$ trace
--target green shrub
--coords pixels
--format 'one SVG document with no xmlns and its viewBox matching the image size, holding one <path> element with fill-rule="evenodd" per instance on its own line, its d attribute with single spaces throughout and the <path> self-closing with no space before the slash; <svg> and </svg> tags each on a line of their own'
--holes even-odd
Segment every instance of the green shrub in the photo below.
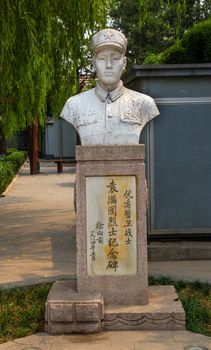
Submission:
<svg viewBox="0 0 211 350">
<path fill-rule="evenodd" d="M 187 60 L 187 53 L 185 48 L 183 47 L 182 47 L 181 43 L 178 43 L 166 49 L 160 57 L 160 63 L 171 64 L 181 64 L 186 62 Z"/>
<path fill-rule="evenodd" d="M 23 151 L 16 151 L 4 157 L 4 158 L 0 160 L 0 194 L 4 191 L 11 181 L 18 171 L 21 166 L 24 162 L 26 158 L 26 153 Z"/>
<path fill-rule="evenodd" d="M 13 147 L 9 148 L 7 148 L 6 153 L 8 155 L 14 152 L 17 152 L 18 151 L 17 148 Z"/>
<path fill-rule="evenodd" d="M 187 63 L 207 63 L 211 62 L 211 20 L 208 20 L 201 23 L 195 25 L 188 30 L 181 41 L 182 46 L 186 49 L 187 59 Z"/>
<path fill-rule="evenodd" d="M 0 160 L 0 194 L 5 190 L 7 186 L 11 181 L 15 174 L 13 169 L 13 165 L 9 162 L 5 162 L 4 160 Z"/>
<path fill-rule="evenodd" d="M 146 57 L 143 63 L 144 64 L 157 64 L 161 63 L 161 55 L 163 54 L 157 54 L 151 53 L 150 55 Z"/>
<path fill-rule="evenodd" d="M 160 54 L 151 54 L 144 60 L 144 64 L 174 64 L 197 63 L 211 63 L 211 19 L 210 19 L 203 22 L 196 24 L 192 27 L 184 34 L 183 38 L 174 45 L 168 48 Z"/>
<path fill-rule="evenodd" d="M 183 47 L 182 46 L 180 40 L 179 42 L 172 46 L 168 48 L 163 52 L 160 54 L 154 55 L 156 54 L 152 54 L 147 57 L 146 58 L 143 63 L 146 64 L 181 64 L 186 62 L 187 60 L 187 56 L 186 49 Z"/>
<path fill-rule="evenodd" d="M 7 154 L 4 158 L 4 162 L 5 161 L 13 162 L 14 168 L 16 172 L 23 163 L 25 159 L 26 155 L 27 154 L 23 151 L 17 151 L 12 153 L 8 155 Z"/>
</svg>

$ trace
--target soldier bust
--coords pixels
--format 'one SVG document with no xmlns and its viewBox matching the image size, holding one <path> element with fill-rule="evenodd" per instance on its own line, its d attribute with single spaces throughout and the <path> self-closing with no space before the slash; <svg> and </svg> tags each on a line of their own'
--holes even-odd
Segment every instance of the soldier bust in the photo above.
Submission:
<svg viewBox="0 0 211 350">
<path fill-rule="evenodd" d="M 138 144 L 141 131 L 148 122 L 159 114 L 156 104 L 152 98 L 144 94 L 125 88 L 121 80 L 122 73 L 126 66 L 126 59 L 125 55 L 127 44 L 127 40 L 123 34 L 113 29 L 104 29 L 94 35 L 91 42 L 93 53 L 93 62 L 97 75 L 97 83 L 96 87 L 72 97 L 67 100 L 61 113 L 61 117 L 73 125 L 76 129 L 80 137 L 82 145 L 95 144 L 93 145 L 120 144 Z"/>
</svg>

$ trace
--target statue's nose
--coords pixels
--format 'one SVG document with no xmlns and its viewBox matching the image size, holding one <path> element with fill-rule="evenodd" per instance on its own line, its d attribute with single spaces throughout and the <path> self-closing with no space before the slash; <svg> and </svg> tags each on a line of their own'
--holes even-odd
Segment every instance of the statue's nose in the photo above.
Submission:
<svg viewBox="0 0 211 350">
<path fill-rule="evenodd" d="M 111 59 L 108 57 L 106 61 L 106 68 L 112 68 Z"/>
</svg>

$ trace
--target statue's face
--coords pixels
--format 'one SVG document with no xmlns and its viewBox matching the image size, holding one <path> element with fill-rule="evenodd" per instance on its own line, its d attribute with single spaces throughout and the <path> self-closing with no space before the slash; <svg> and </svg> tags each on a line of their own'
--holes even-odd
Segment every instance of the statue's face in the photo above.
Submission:
<svg viewBox="0 0 211 350">
<path fill-rule="evenodd" d="M 107 47 L 105 46 L 96 52 L 94 59 L 94 67 L 95 67 L 98 79 L 105 85 L 111 85 L 119 81 L 121 77 L 123 69 L 125 68 L 126 64 L 126 58 L 123 53 L 114 47 Z"/>
</svg>

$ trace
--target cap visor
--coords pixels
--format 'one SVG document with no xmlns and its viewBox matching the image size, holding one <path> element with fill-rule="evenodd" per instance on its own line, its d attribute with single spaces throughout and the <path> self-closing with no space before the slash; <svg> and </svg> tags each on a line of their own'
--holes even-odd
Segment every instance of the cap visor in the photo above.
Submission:
<svg viewBox="0 0 211 350">
<path fill-rule="evenodd" d="M 119 43 L 111 42 L 105 42 L 103 43 L 102 43 L 96 46 L 93 50 L 95 52 L 99 51 L 103 48 L 110 47 L 112 47 L 116 49 L 121 52 L 125 52 L 124 48 Z"/>
</svg>

